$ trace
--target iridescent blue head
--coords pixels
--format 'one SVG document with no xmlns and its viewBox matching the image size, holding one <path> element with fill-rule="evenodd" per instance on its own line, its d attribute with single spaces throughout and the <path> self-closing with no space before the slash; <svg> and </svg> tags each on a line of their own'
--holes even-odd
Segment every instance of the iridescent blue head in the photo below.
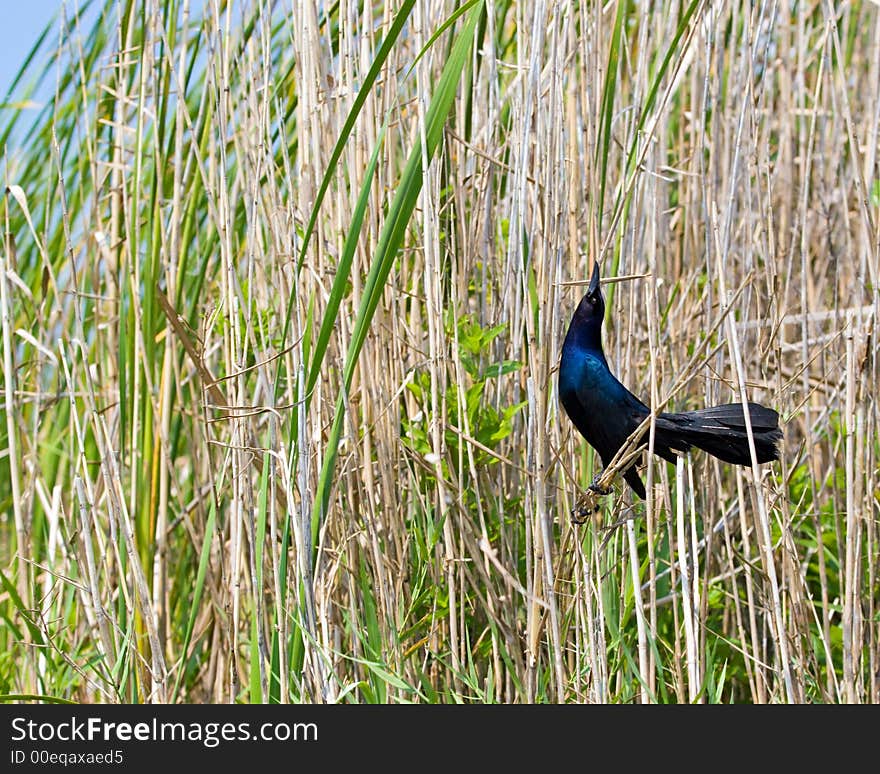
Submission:
<svg viewBox="0 0 880 774">
<path fill-rule="evenodd" d="M 594 262 L 594 267 L 589 286 L 578 307 L 575 315 L 576 319 L 585 322 L 596 321 L 601 326 L 605 310 L 604 299 L 600 287 L 600 271 L 598 263 Z"/>
<path fill-rule="evenodd" d="M 591 280 L 586 293 L 581 300 L 572 319 L 567 337 L 575 339 L 580 346 L 601 352 L 601 328 L 605 312 L 604 299 L 600 287 L 600 271 L 598 263 L 594 262 L 594 266 Z"/>
</svg>

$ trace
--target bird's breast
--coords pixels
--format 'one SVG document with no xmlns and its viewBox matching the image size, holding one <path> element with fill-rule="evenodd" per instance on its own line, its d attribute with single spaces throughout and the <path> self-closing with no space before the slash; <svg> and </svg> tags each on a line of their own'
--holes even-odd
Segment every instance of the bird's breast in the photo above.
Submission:
<svg viewBox="0 0 880 774">
<path fill-rule="evenodd" d="M 597 422 L 602 423 L 621 419 L 624 414 L 628 416 L 634 406 L 642 406 L 611 373 L 602 355 L 576 348 L 564 352 L 560 363 L 559 380 L 559 396 L 565 410 L 584 434 L 586 426 Z"/>
<path fill-rule="evenodd" d="M 586 390 L 594 390 L 603 386 L 607 381 L 610 373 L 603 359 L 595 354 L 575 348 L 565 348 L 563 352 L 560 364 L 559 381 L 560 394 L 577 393 Z"/>
</svg>

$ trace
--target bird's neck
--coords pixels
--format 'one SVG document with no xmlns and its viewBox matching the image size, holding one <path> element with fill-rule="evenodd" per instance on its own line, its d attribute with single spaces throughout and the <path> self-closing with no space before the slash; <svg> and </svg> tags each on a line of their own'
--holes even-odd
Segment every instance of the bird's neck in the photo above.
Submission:
<svg viewBox="0 0 880 774">
<path fill-rule="evenodd" d="M 598 355 L 605 359 L 601 339 L 601 321 L 587 320 L 579 320 L 576 316 L 569 328 L 564 344 L 564 348 L 572 348 Z"/>
</svg>

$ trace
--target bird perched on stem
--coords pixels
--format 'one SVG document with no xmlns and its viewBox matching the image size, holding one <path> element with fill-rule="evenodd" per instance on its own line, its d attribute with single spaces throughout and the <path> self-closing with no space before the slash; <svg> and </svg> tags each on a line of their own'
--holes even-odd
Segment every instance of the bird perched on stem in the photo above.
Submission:
<svg viewBox="0 0 880 774">
<path fill-rule="evenodd" d="M 558 377 L 559 398 L 565 411 L 579 432 L 598 453 L 605 467 L 609 466 L 617 453 L 637 430 L 647 431 L 650 410 L 611 373 L 602 348 L 601 335 L 605 306 L 601 291 L 599 265 L 595 262 L 590 284 L 575 312 L 564 341 Z M 752 465 L 748 439 L 747 422 L 742 403 L 733 403 L 680 413 L 659 413 L 655 419 L 654 453 L 673 464 L 676 459 L 675 452 L 685 453 L 695 446 L 726 462 L 741 465 Z M 751 425 L 757 463 L 763 463 L 778 459 L 777 443 L 782 437 L 776 410 L 748 402 L 748 421 Z M 635 460 L 624 471 L 623 478 L 640 498 L 646 498 L 645 487 L 636 470 L 636 463 L 642 455 L 636 446 Z M 598 474 L 590 486 L 591 491 L 600 495 L 608 494 L 610 490 L 602 486 Z"/>
</svg>

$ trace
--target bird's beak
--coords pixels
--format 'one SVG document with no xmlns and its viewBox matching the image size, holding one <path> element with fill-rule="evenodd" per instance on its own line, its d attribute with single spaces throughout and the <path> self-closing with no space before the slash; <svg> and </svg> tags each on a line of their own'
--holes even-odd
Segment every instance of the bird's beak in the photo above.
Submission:
<svg viewBox="0 0 880 774">
<path fill-rule="evenodd" d="M 590 283 L 587 291 L 590 296 L 598 293 L 600 285 L 600 272 L 598 263 L 594 261 L 594 267 Z"/>
</svg>

